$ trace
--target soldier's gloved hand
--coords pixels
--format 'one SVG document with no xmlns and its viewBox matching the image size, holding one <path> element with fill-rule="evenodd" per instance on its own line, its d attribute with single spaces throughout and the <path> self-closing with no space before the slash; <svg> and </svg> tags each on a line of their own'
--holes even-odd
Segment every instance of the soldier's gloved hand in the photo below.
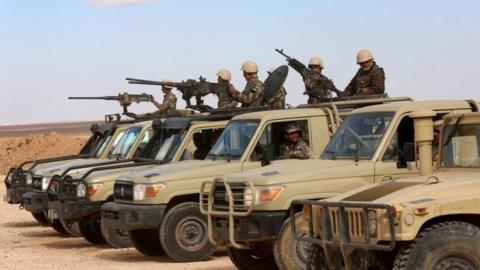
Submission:
<svg viewBox="0 0 480 270">
<path fill-rule="evenodd" d="M 234 84 L 229 84 L 228 90 L 230 94 L 233 94 L 237 92 L 237 91 L 233 85 Z"/>
</svg>

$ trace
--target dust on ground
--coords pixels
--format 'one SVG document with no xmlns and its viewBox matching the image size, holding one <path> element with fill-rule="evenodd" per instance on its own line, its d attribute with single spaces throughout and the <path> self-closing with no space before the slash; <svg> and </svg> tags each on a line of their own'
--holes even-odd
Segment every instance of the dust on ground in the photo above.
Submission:
<svg viewBox="0 0 480 270">
<path fill-rule="evenodd" d="M 27 160 L 47 158 L 60 156 L 77 154 L 80 150 L 88 138 L 86 135 L 65 135 L 55 132 L 49 132 L 51 133 L 39 134 L 32 134 L 27 136 L 14 138 L 0 138 L 0 174 L 6 174 L 10 167 L 16 166 Z"/>
<path fill-rule="evenodd" d="M 218 251 L 210 261 L 190 263 L 176 263 L 165 256 L 147 257 L 137 252 L 134 248 L 120 249 L 113 249 L 106 245 L 92 245 L 82 238 L 74 238 L 62 236 L 51 228 L 39 226 L 29 212 L 19 209 L 18 205 L 11 205 L 1 201 L 0 206 L 0 269 L 47 269 L 51 270 L 64 269 L 74 270 L 111 269 L 125 270 L 130 269 L 167 269 L 171 270 L 190 269 L 215 270 L 231 270 L 235 269 L 232 265 L 225 251 Z M 2 183 L 0 187 L 0 194 L 5 195 L 5 187 Z"/>
</svg>

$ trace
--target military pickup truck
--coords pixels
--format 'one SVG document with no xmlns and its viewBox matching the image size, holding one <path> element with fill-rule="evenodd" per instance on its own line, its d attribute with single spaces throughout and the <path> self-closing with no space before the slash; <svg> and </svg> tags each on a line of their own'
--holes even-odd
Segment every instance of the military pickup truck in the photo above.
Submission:
<svg viewBox="0 0 480 270">
<path fill-rule="evenodd" d="M 83 237 L 88 241 L 95 244 L 106 242 L 116 248 L 129 247 L 131 242 L 127 233 L 102 225 L 100 217 L 100 206 L 106 202 L 113 201 L 114 183 L 118 176 L 122 174 L 132 174 L 138 171 L 149 169 L 162 164 L 171 163 L 186 160 L 203 160 L 212 146 L 216 138 L 221 134 L 232 114 L 221 114 L 217 115 L 200 115 L 185 117 L 176 117 L 155 119 L 152 125 L 155 134 L 145 147 L 142 153 L 132 162 L 109 166 L 96 167 L 86 171 L 77 171 L 64 176 L 55 190 L 49 190 L 49 209 L 57 212 L 60 219 L 67 223 L 79 222 L 79 229 Z M 120 189 L 118 193 L 127 197 L 127 191 Z"/>
<path fill-rule="evenodd" d="M 438 118 L 450 113 L 478 111 L 478 103 L 474 101 L 456 100 L 444 100 L 442 101 L 424 101 L 404 102 L 376 105 L 357 109 L 350 113 L 327 146 L 319 159 L 305 160 L 281 160 L 269 166 L 241 173 L 228 174 L 211 182 L 204 183 L 200 200 L 202 212 L 208 216 L 208 233 L 211 244 L 228 245 L 228 253 L 233 263 L 240 269 L 256 269 L 260 267 L 270 268 L 276 263 L 280 269 L 301 269 L 305 267 L 306 259 L 306 245 L 302 242 L 298 242 L 292 237 L 288 212 L 292 205 L 292 200 L 328 198 L 351 190 L 358 187 L 381 181 L 385 175 L 397 176 L 409 176 L 419 174 L 412 154 L 414 139 L 412 112 L 429 108 L 438 114 Z M 293 208 L 297 212 L 301 212 L 301 208 Z"/>
<path fill-rule="evenodd" d="M 298 201 L 298 205 L 303 205 L 303 218 L 307 226 L 293 228 L 297 237 L 312 244 L 309 252 L 308 269 L 340 269 L 340 263 L 346 269 L 385 269 L 404 270 L 463 269 L 480 269 L 480 113 L 468 113 L 456 114 L 446 117 L 440 129 L 438 149 L 432 149 L 432 141 L 435 136 L 432 127 L 432 113 L 427 112 L 421 115 L 411 115 L 415 120 L 415 146 L 417 150 L 421 175 L 417 177 L 399 178 L 392 176 L 384 176 L 383 181 L 322 201 Z M 432 150 L 437 159 L 432 171 Z"/>
<path fill-rule="evenodd" d="M 199 160 L 185 161 L 164 165 L 145 171 L 119 177 L 114 186 L 114 202 L 104 204 L 101 209 L 102 221 L 106 226 L 117 230 L 128 231 L 135 248 L 145 255 L 153 255 L 165 253 L 175 261 L 192 261 L 209 259 L 216 246 L 208 243 L 206 231 L 207 227 L 206 219 L 200 212 L 198 204 L 201 183 L 230 172 L 237 172 L 260 167 L 281 158 L 279 147 L 285 138 L 284 128 L 294 122 L 300 129 L 303 139 L 309 146 L 314 156 L 318 156 L 340 124 L 342 118 L 355 106 L 364 106 L 368 104 L 393 101 L 390 99 L 376 99 L 367 101 L 348 101 L 318 105 L 319 108 L 309 108 L 255 112 L 243 114 L 235 117 L 231 120 L 203 162 Z"/>
<path fill-rule="evenodd" d="M 48 209 L 48 195 L 46 191 L 51 185 L 57 186 L 57 181 L 51 183 L 52 178 L 58 179 L 68 173 L 72 173 L 76 170 L 85 170 L 92 167 L 112 165 L 131 161 L 130 158 L 134 157 L 136 152 L 140 151 L 141 147 L 148 141 L 153 134 L 151 126 L 152 121 L 144 121 L 131 124 L 127 126 L 122 125 L 118 127 L 114 135 L 116 136 L 105 149 L 108 153 L 106 159 L 84 159 L 73 162 L 62 163 L 54 166 L 49 166 L 36 170 L 33 174 L 32 184 L 33 190 L 23 195 L 24 200 L 23 204 L 25 209 L 33 214 L 38 215 L 45 214 L 52 228 L 63 234 L 71 233 L 76 236 L 78 234 L 76 228 L 72 228 L 60 220 L 55 212 Z"/>
</svg>

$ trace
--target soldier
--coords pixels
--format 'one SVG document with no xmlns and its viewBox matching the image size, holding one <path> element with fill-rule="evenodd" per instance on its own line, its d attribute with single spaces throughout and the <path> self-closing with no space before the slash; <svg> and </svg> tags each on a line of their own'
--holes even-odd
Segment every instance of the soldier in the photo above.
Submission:
<svg viewBox="0 0 480 270">
<path fill-rule="evenodd" d="M 300 130 L 298 126 L 294 123 L 288 123 L 285 128 L 285 138 L 284 142 L 280 146 L 280 155 L 284 158 L 307 159 L 311 158 L 311 153 L 308 144 L 303 141 L 300 137 Z"/>
<path fill-rule="evenodd" d="M 164 100 L 163 98 L 162 104 L 160 104 L 155 100 L 153 96 L 150 97 L 150 102 L 151 102 L 159 109 L 153 113 L 156 114 L 174 114 L 176 111 L 176 105 L 177 99 L 176 97 L 171 91 L 173 87 L 169 86 L 162 86 L 162 91 L 164 94 Z M 164 82 L 170 82 L 172 81 L 166 80 L 161 81 Z"/>
<path fill-rule="evenodd" d="M 228 86 L 227 88 L 215 88 L 213 92 L 215 94 L 218 96 L 218 108 L 234 108 L 237 106 L 238 102 L 234 100 L 232 96 L 228 90 L 227 90 L 230 84 L 231 77 L 231 73 L 229 70 L 225 69 L 220 69 L 217 73 L 218 78 L 217 79 L 219 84 L 224 84 Z"/>
<path fill-rule="evenodd" d="M 242 93 L 236 90 L 234 86 L 230 84 L 229 91 L 231 95 L 232 95 L 233 99 L 238 101 L 242 103 L 242 107 L 261 106 L 262 104 L 263 86 L 262 82 L 258 78 L 258 67 L 256 63 L 252 61 L 247 61 L 242 64 L 241 70 L 243 71 L 244 78 L 246 79 L 247 83 Z"/>
<path fill-rule="evenodd" d="M 285 97 L 287 93 L 286 92 L 285 88 L 282 86 L 278 92 L 265 104 L 273 109 L 284 109 L 285 107 Z M 267 72 L 269 76 L 274 72 L 276 68 L 275 67 L 271 67 Z"/>
<path fill-rule="evenodd" d="M 360 67 L 356 74 L 348 85 L 344 90 L 344 94 L 348 96 L 359 96 L 372 95 L 383 94 L 385 91 L 385 75 L 383 69 L 377 65 L 371 52 L 367 50 L 362 50 L 357 53 L 357 63 Z"/>
<path fill-rule="evenodd" d="M 318 57 L 312 57 L 309 61 L 308 67 L 311 72 L 304 72 L 302 76 L 303 78 L 306 90 L 309 95 L 308 104 L 314 104 L 322 102 L 322 99 L 328 98 L 332 98 L 332 90 L 336 89 L 333 83 L 334 82 L 321 73 L 325 67 L 324 63 L 322 59 Z"/>
</svg>

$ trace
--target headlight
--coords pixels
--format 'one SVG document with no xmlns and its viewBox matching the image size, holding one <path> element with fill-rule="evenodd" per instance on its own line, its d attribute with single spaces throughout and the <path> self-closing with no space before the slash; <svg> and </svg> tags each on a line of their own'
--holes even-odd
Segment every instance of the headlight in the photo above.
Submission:
<svg viewBox="0 0 480 270">
<path fill-rule="evenodd" d="M 277 198 L 284 189 L 284 187 L 279 185 L 273 185 L 271 186 L 258 186 L 254 188 L 254 192 L 253 193 L 250 187 L 246 187 L 244 191 L 244 198 L 245 206 L 251 206 L 251 204 L 254 198 L 255 204 L 255 205 L 259 205 L 267 203 Z M 252 197 L 255 196 L 255 198 Z"/>
<path fill-rule="evenodd" d="M 369 210 L 368 213 L 369 233 L 371 237 L 375 237 L 377 234 L 377 215 L 376 211 L 372 210 Z"/>
<path fill-rule="evenodd" d="M 42 190 L 45 191 L 47 189 L 51 179 L 50 177 L 43 177 L 42 180 Z"/>
<path fill-rule="evenodd" d="M 165 184 L 135 184 L 134 187 L 133 198 L 135 201 L 144 200 L 147 198 L 155 197 L 159 192 L 165 188 Z"/>
<path fill-rule="evenodd" d="M 33 179 L 32 174 L 27 172 L 26 175 L 26 185 L 32 185 Z"/>
<path fill-rule="evenodd" d="M 86 197 L 86 188 L 84 184 L 82 183 L 81 183 L 77 185 L 76 189 L 77 197 Z"/>
</svg>

